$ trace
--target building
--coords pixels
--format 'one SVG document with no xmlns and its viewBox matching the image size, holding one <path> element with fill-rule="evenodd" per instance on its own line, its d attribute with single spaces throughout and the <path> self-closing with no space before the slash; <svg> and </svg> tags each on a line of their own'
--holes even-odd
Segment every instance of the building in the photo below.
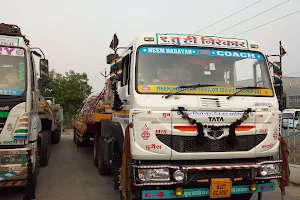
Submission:
<svg viewBox="0 0 300 200">
<path fill-rule="evenodd" d="M 283 85 L 283 108 L 300 108 L 300 77 L 282 77 Z M 253 86 L 253 79 L 248 79 L 246 80 L 238 81 L 238 85 L 243 87 L 248 86 Z M 259 81 L 262 79 L 258 78 Z"/>
<path fill-rule="evenodd" d="M 286 104 L 285 108 L 300 108 L 300 77 L 284 77 L 283 75 L 282 79 L 283 83 L 283 90 L 284 94 L 283 96 Z"/>
</svg>

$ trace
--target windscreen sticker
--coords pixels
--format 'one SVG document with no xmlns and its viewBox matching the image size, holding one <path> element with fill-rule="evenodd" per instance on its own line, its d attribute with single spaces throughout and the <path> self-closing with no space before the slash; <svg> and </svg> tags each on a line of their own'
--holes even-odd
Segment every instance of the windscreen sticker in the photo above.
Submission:
<svg viewBox="0 0 300 200">
<path fill-rule="evenodd" d="M 25 71 L 24 66 L 25 68 L 25 64 L 23 60 L 21 60 L 21 62 L 19 64 L 19 88 L 24 88 L 25 84 L 25 73 L 24 73 Z"/>
<path fill-rule="evenodd" d="M 139 51 L 140 54 L 159 54 L 180 55 L 186 55 L 201 56 L 226 57 L 243 58 L 260 60 L 264 60 L 264 58 L 261 54 L 252 52 L 239 51 L 225 50 L 218 50 L 204 49 L 186 48 L 182 48 L 162 47 L 141 47 Z"/>
<path fill-rule="evenodd" d="M 4 55 L 15 56 L 24 56 L 24 51 L 23 49 L 15 48 L 4 47 L 0 47 L 0 55 Z"/>
<path fill-rule="evenodd" d="M 10 95 L 15 96 L 19 96 L 25 91 L 22 89 L 14 89 L 0 88 L 0 95 Z"/>
<path fill-rule="evenodd" d="M 180 94 L 199 94 L 218 95 L 216 94 L 222 95 L 226 95 L 233 94 L 240 90 L 240 89 L 233 87 L 221 87 L 216 86 L 212 87 L 206 87 L 192 88 L 188 88 L 180 92 Z M 139 85 L 138 87 L 138 91 L 142 93 L 163 93 L 161 94 L 172 92 L 176 92 L 179 90 L 178 86 L 156 85 L 147 85 L 147 90 L 143 89 L 146 87 L 143 85 Z M 273 96 L 273 93 L 271 89 L 246 89 L 241 91 L 236 95 L 248 95 L 267 96 Z"/>
</svg>

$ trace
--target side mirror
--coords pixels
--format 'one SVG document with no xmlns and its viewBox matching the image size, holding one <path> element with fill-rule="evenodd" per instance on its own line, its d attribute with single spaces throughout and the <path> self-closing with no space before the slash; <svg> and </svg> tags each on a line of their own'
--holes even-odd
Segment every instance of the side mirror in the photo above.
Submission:
<svg viewBox="0 0 300 200">
<path fill-rule="evenodd" d="M 275 62 L 271 65 L 273 66 L 274 78 L 274 84 L 282 84 L 282 78 L 281 80 L 282 73 L 280 63 L 276 62 Z"/>
<path fill-rule="evenodd" d="M 43 86 L 43 87 L 47 86 L 49 79 L 49 63 L 47 59 L 40 59 L 40 79 L 38 81 L 39 86 Z"/>
<path fill-rule="evenodd" d="M 40 59 L 40 77 L 43 79 L 47 79 L 49 76 L 49 63 L 47 59 Z"/>
</svg>

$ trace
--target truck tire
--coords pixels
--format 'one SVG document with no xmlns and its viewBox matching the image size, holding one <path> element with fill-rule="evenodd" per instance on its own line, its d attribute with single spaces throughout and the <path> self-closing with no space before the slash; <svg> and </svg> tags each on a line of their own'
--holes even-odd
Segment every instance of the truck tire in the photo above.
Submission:
<svg viewBox="0 0 300 200">
<path fill-rule="evenodd" d="M 99 137 L 98 144 L 97 154 L 98 156 L 97 155 L 98 159 L 97 157 L 98 163 L 98 170 L 100 175 L 106 175 L 110 174 L 110 170 L 105 163 L 104 159 L 103 150 L 103 146 L 101 140 L 102 140 L 101 137 Z"/>
<path fill-rule="evenodd" d="M 59 125 L 58 129 L 53 132 L 52 132 L 51 136 L 51 140 L 52 144 L 58 144 L 60 142 L 62 131 L 60 126 Z"/>
<path fill-rule="evenodd" d="M 51 152 L 51 135 L 50 131 L 46 130 L 40 133 L 40 138 L 39 136 L 40 141 L 39 154 L 39 162 L 40 166 L 47 166 L 50 158 Z"/>
<path fill-rule="evenodd" d="M 119 147 L 115 147 L 113 153 L 113 173 L 114 190 L 119 190 L 120 183 L 119 182 L 120 180 L 119 175 L 120 177 L 120 172 L 119 170 L 121 169 L 122 159 L 122 155 L 120 150 Z"/>
<path fill-rule="evenodd" d="M 98 147 L 99 137 L 100 133 L 95 133 L 94 137 L 93 146 L 93 162 L 95 167 L 98 167 L 98 149 L 99 145 Z"/>
</svg>

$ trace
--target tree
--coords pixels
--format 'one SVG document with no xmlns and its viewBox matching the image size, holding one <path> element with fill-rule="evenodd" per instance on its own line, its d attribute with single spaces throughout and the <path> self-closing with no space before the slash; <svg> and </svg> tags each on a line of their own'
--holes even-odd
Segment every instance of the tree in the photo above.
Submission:
<svg viewBox="0 0 300 200">
<path fill-rule="evenodd" d="M 80 106 L 84 99 L 88 97 L 91 94 L 92 88 L 88 83 L 89 79 L 86 73 L 76 73 L 72 70 L 71 70 L 63 75 L 52 70 L 49 74 L 49 85 L 45 88 L 41 88 L 41 94 L 45 97 L 54 97 L 56 103 L 60 104 L 64 108 L 64 112 L 70 117 L 74 115 L 76 111 Z"/>
</svg>

